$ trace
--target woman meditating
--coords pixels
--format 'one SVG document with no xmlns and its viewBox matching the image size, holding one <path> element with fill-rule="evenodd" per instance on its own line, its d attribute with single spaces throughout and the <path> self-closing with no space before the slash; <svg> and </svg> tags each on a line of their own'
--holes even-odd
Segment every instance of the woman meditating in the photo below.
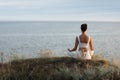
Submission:
<svg viewBox="0 0 120 80">
<path fill-rule="evenodd" d="M 82 34 L 76 37 L 75 41 L 75 45 L 74 48 L 70 49 L 67 50 L 71 53 L 68 54 L 74 54 L 72 52 L 77 50 L 78 44 L 79 46 L 79 51 L 81 55 L 81 58 L 86 59 L 91 59 L 92 56 L 94 52 L 94 46 L 93 48 L 92 38 L 91 37 L 87 35 L 86 30 L 87 32 L 87 24 L 82 24 L 81 26 L 81 30 Z M 89 47 L 90 45 L 90 49 L 89 51 Z"/>
</svg>

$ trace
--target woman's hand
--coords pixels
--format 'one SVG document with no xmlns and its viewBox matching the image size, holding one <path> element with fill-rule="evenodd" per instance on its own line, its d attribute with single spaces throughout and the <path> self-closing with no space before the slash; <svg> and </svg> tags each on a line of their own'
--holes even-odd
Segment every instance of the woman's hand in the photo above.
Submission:
<svg viewBox="0 0 120 80">
<path fill-rule="evenodd" d="M 90 53 L 92 57 L 94 53 L 94 50 L 91 50 Z"/>
<path fill-rule="evenodd" d="M 72 50 L 68 48 L 68 51 L 71 52 L 72 52 Z"/>
</svg>

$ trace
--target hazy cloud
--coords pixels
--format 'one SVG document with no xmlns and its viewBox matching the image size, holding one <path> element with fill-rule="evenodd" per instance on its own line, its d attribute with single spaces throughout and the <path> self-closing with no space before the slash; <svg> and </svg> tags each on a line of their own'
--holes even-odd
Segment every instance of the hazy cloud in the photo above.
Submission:
<svg viewBox="0 0 120 80">
<path fill-rule="evenodd" d="M 120 4 L 119 6 L 120 0 L 0 0 L 0 20 L 103 20 L 112 20 L 114 21 L 119 20 L 120 22 Z"/>
<path fill-rule="evenodd" d="M 46 7 L 50 7 L 51 6 L 63 4 L 67 2 L 67 0 L 0 0 L 0 7 L 41 7 L 39 8 Z"/>
</svg>

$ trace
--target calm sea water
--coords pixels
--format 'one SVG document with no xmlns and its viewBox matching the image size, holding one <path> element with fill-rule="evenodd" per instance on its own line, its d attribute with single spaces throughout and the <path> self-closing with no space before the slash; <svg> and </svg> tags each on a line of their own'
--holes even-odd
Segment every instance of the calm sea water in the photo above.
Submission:
<svg viewBox="0 0 120 80">
<path fill-rule="evenodd" d="M 35 57 L 38 52 L 42 49 L 50 49 L 53 53 L 54 55 L 58 56 L 62 56 L 66 55 L 64 54 L 67 50 L 67 48 L 72 48 L 74 45 L 76 35 L 77 36 L 81 33 L 80 29 L 80 25 L 85 22 L 0 22 L 0 52 L 4 52 L 4 54 L 14 53 L 18 55 L 24 55 L 32 57 Z M 102 54 L 107 57 L 114 56 L 112 55 L 119 56 L 120 56 L 120 22 L 86 22 L 88 25 L 88 31 L 87 33 L 93 38 L 93 42 L 95 50 L 95 54 Z"/>
</svg>

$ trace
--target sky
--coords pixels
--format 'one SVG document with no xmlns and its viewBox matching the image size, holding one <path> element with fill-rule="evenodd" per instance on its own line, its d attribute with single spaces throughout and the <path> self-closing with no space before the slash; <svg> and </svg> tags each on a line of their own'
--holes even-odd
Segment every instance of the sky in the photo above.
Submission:
<svg viewBox="0 0 120 80">
<path fill-rule="evenodd" d="M 120 21 L 120 0 L 0 0 L 0 21 Z"/>
</svg>

